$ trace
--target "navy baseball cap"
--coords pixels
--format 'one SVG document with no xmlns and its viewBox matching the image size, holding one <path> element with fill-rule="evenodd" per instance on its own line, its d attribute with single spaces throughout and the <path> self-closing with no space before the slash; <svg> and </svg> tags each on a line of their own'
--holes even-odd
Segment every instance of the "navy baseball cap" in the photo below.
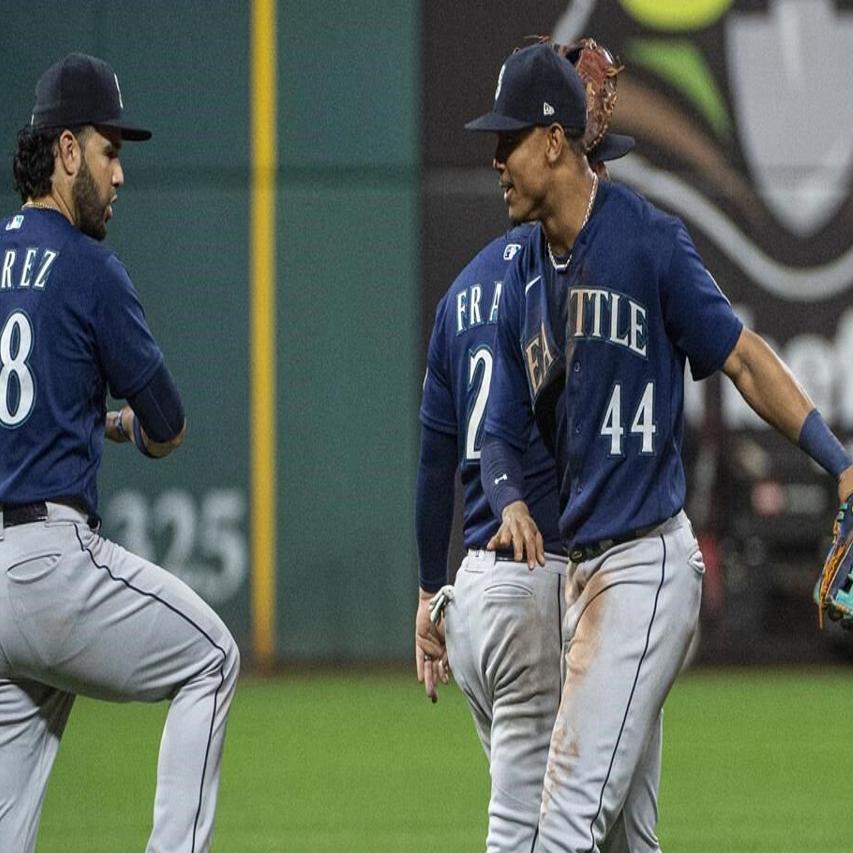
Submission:
<svg viewBox="0 0 853 853">
<path fill-rule="evenodd" d="M 124 117 L 124 106 L 117 76 L 109 64 L 95 57 L 79 53 L 72 53 L 57 62 L 45 71 L 37 83 L 35 91 L 36 99 L 30 123 L 33 128 L 60 128 L 87 125 L 105 126 L 118 129 L 123 139 L 140 141 L 150 139 L 152 135 L 150 131 L 130 123 Z"/>
<path fill-rule="evenodd" d="M 587 106 L 585 87 L 573 65 L 557 53 L 550 44 L 536 44 L 518 50 L 506 59 L 499 74 L 493 111 L 465 124 L 467 130 L 497 132 L 518 130 L 534 126 L 549 126 L 556 123 L 567 129 L 585 131 Z"/>
<path fill-rule="evenodd" d="M 619 159 L 627 154 L 634 149 L 636 142 L 633 136 L 613 133 L 607 133 L 598 145 L 586 154 L 589 163 L 611 161 Z"/>
</svg>

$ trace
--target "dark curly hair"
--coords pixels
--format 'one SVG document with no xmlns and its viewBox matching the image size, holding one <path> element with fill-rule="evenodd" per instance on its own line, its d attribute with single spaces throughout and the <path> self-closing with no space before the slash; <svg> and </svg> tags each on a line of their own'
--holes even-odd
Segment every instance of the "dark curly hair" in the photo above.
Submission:
<svg viewBox="0 0 853 853">
<path fill-rule="evenodd" d="M 17 146 L 13 163 L 13 172 L 15 180 L 15 188 L 24 202 L 31 198 L 36 198 L 49 194 L 52 188 L 52 176 L 54 168 L 55 143 L 65 128 L 37 128 L 27 125 L 19 130 L 17 137 Z M 68 128 L 82 143 L 86 128 L 82 127 Z"/>
</svg>

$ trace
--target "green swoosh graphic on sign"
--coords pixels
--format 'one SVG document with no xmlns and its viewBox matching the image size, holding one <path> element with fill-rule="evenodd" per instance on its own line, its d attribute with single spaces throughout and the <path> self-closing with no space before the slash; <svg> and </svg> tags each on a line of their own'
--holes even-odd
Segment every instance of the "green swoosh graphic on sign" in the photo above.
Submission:
<svg viewBox="0 0 853 853">
<path fill-rule="evenodd" d="M 718 137 L 730 137 L 732 133 L 732 123 L 719 89 L 703 57 L 691 42 L 684 40 L 635 39 L 628 44 L 628 54 L 630 62 L 651 71 L 686 96 L 691 103 L 699 110 Z"/>
<path fill-rule="evenodd" d="M 628 14 L 634 18 L 644 26 L 652 29 L 669 31 L 697 29 L 710 26 L 723 17 L 734 4 L 734 0 L 620 0 L 621 4 Z"/>
</svg>

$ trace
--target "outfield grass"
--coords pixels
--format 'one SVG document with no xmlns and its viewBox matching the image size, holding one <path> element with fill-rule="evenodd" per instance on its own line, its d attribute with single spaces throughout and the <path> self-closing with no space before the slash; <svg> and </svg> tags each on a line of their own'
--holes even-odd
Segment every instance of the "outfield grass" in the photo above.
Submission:
<svg viewBox="0 0 853 853">
<path fill-rule="evenodd" d="M 316 853 L 475 853 L 483 850 L 488 781 L 486 764 L 459 690 L 445 687 L 438 705 L 431 706 L 410 674 L 359 674 L 256 680 L 245 678 L 238 691 L 229 724 L 214 848 L 219 853 L 276 853 L 289 850 Z M 821 673 L 751 671 L 692 673 L 679 681 L 666 708 L 664 764 L 659 831 L 665 853 L 848 853 L 853 841 L 839 836 L 838 808 L 850 751 L 846 741 L 846 724 L 853 711 L 853 674 L 845 669 Z M 114 706 L 80 699 L 72 715 L 47 794 L 38 847 L 39 853 L 120 853 L 143 850 L 149 828 L 158 742 L 165 706 Z"/>
</svg>

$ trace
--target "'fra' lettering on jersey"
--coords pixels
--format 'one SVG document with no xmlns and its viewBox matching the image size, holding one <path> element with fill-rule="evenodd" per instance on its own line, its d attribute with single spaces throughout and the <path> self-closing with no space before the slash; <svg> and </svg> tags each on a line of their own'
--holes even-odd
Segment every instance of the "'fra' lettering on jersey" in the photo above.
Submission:
<svg viewBox="0 0 853 853">
<path fill-rule="evenodd" d="M 486 306 L 481 305 L 483 290 L 481 284 L 475 284 L 459 292 L 456 296 L 456 331 L 458 335 L 469 329 L 484 324 L 496 324 L 502 285 L 502 281 L 498 280 L 495 284 L 494 292 L 486 313 Z"/>
</svg>

